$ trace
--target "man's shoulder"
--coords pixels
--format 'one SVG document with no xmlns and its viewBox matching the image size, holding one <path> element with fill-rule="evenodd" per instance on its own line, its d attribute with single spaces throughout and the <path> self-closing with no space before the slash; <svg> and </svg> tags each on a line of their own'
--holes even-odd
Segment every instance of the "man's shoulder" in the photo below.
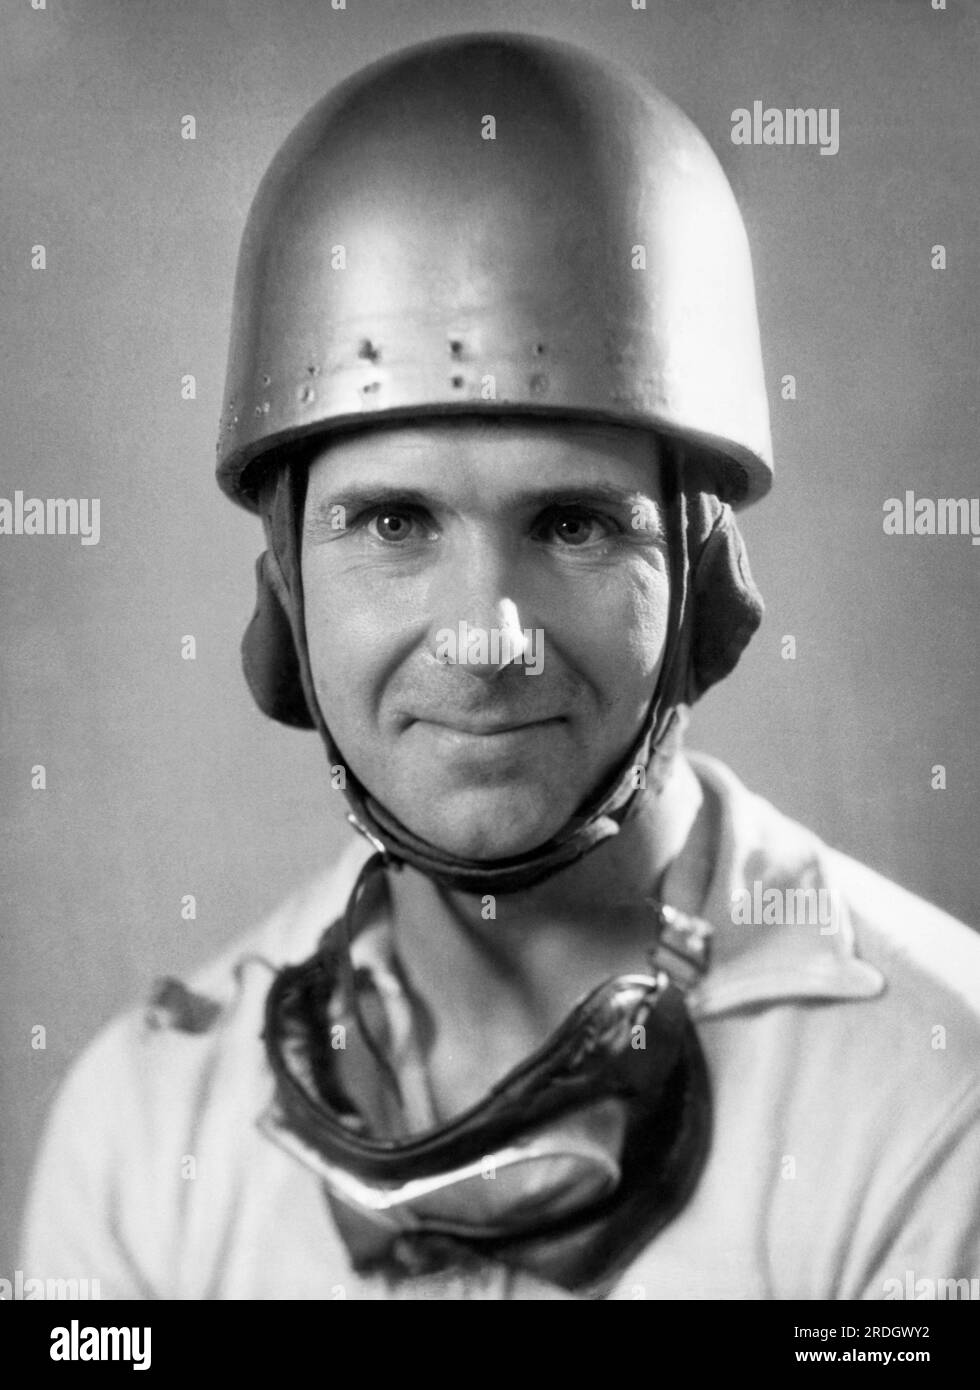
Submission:
<svg viewBox="0 0 980 1390">
<path fill-rule="evenodd" d="M 309 957 L 323 932 L 341 912 L 365 851 L 353 844 L 331 867 L 313 877 L 258 926 L 233 939 L 219 955 L 184 979 L 159 979 L 147 998 L 104 1025 L 72 1064 L 51 1107 L 32 1180 L 23 1229 L 25 1268 L 103 1272 L 106 1289 L 117 1288 L 132 1296 L 135 1263 L 119 1265 L 119 1251 L 127 1241 L 148 1288 L 169 1288 L 188 1241 L 234 1224 L 240 1189 L 220 1177 L 271 1163 L 271 1152 L 257 1125 L 271 1099 L 272 1084 L 263 1041 L 264 1006 L 272 978 L 283 965 Z"/>
<path fill-rule="evenodd" d="M 841 850 L 831 847 L 810 829 L 783 813 L 764 797 L 748 789 L 728 766 L 704 754 L 691 754 L 691 762 L 699 778 L 710 785 L 722 803 L 727 836 L 725 890 L 749 893 L 757 885 L 756 900 L 773 886 L 788 888 L 806 883 L 824 891 L 843 930 L 838 934 L 818 932 L 819 944 L 838 948 L 845 937 L 855 956 L 881 972 L 890 997 L 902 996 L 916 1014 L 959 1001 L 963 1014 L 980 1030 L 980 934 L 966 923 Z"/>
<path fill-rule="evenodd" d="M 980 1028 L 980 934 L 971 926 L 842 851 L 827 848 L 825 852 L 850 913 L 858 949 L 865 957 L 875 960 L 895 990 L 901 983 L 916 991 L 919 1006 L 927 1002 L 924 991 L 960 1000 Z"/>
<path fill-rule="evenodd" d="M 140 1110 L 147 1120 L 159 1111 L 159 1130 L 175 1137 L 218 1094 L 224 1105 L 264 1082 L 265 1070 L 261 1063 L 261 1037 L 265 997 L 275 973 L 287 964 L 299 962 L 312 954 L 324 930 L 341 914 L 361 863 L 371 850 L 352 844 L 333 862 L 286 899 L 258 925 L 236 936 L 215 956 L 182 978 L 159 977 L 148 995 L 105 1024 L 77 1057 L 61 1086 L 57 1111 L 85 1113 L 98 1106 Z M 155 1132 L 151 1122 L 145 1132 Z"/>
<path fill-rule="evenodd" d="M 275 970 L 307 958 L 315 949 L 323 933 L 343 912 L 360 868 L 371 853 L 370 845 L 359 839 L 347 844 L 334 860 L 314 874 L 253 927 L 235 936 L 222 950 L 191 973 L 187 981 L 189 988 L 225 1000 L 236 991 L 243 966 L 248 963 L 264 964 Z"/>
</svg>

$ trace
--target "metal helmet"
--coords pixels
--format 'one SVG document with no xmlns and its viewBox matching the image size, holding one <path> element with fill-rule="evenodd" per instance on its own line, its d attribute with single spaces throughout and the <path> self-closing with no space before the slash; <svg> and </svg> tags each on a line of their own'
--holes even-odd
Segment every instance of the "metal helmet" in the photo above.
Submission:
<svg viewBox="0 0 980 1390">
<path fill-rule="evenodd" d="M 745 230 L 729 184 L 706 140 L 676 105 L 578 49 L 529 35 L 467 34 L 407 49 L 356 74 L 312 108 L 275 157 L 251 206 L 238 267 L 226 392 L 218 446 L 218 480 L 228 496 L 255 511 L 259 464 L 273 452 L 303 437 L 378 422 L 462 413 L 527 414 L 605 420 L 681 435 L 707 464 L 711 490 L 737 507 L 763 496 L 772 481 L 771 447 L 751 265 Z"/>
</svg>

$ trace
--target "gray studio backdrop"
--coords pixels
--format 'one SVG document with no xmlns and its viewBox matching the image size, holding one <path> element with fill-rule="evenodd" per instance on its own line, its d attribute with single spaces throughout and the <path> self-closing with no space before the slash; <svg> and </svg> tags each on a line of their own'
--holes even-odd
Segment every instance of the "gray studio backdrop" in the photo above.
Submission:
<svg viewBox="0 0 980 1390">
<path fill-rule="evenodd" d="M 627 0 L 350 0 L 339 10 L 326 0 L 64 0 L 5 4 L 0 47 L 3 146 L 0 494 L 101 499 L 100 543 L 64 536 L 0 536 L 2 579 L 2 1212 L 0 1274 L 10 1277 L 26 1178 L 43 1117 L 72 1057 L 112 1013 L 145 994 L 155 976 L 184 971 L 256 919 L 347 839 L 339 793 L 330 792 L 316 736 L 282 731 L 254 710 L 239 671 L 238 642 L 250 612 L 260 526 L 217 493 L 212 474 L 236 250 L 249 200 L 271 155 L 300 115 L 338 78 L 398 46 L 452 31 L 504 28 L 565 36 L 656 81 L 692 115 L 722 157 L 746 212 L 756 265 L 777 459 L 776 492 L 743 520 L 754 571 L 769 604 L 766 623 L 734 678 L 710 695 L 695 720 L 692 742 L 726 759 L 751 786 L 840 846 L 960 917 L 976 920 L 976 582 L 980 553 L 967 536 L 885 536 L 882 505 L 888 497 L 977 495 L 978 8 L 973 0 L 861 0 L 652 0 L 641 10 Z M 759 99 L 767 106 L 838 108 L 840 151 L 731 144 L 732 112 Z M 196 895 L 197 920 L 182 920 L 181 899 Z M 180 138 L 183 116 L 195 116 L 196 139 Z M 181 379 L 196 377 L 196 399 L 181 399 Z M 47 248 L 44 271 L 31 268 L 34 246 Z M 946 270 L 932 268 L 935 245 L 946 246 Z M 186 635 L 196 638 L 196 660 L 180 657 Z M 797 399 L 783 400 L 784 376 L 795 376 Z M 936 764 L 946 767 L 946 790 L 932 789 Z M 796 637 L 796 660 L 783 659 L 785 635 Z"/>
</svg>

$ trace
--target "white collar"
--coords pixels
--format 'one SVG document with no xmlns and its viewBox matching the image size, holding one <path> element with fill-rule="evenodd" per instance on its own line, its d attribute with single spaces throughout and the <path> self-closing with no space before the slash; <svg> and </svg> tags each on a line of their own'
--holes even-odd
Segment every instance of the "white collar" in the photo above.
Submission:
<svg viewBox="0 0 980 1390">
<path fill-rule="evenodd" d="M 727 766 L 703 754 L 687 754 L 696 776 L 715 795 L 722 814 L 712 873 L 701 913 L 714 927 L 712 967 L 688 1000 L 694 1018 L 711 1018 L 734 1010 L 796 999 L 865 999 L 882 993 L 885 982 L 880 972 L 856 955 L 852 920 L 829 852 L 818 838 L 748 791 Z M 788 901 L 788 891 L 802 889 L 825 895 L 815 900 L 833 905 L 828 924 L 768 924 L 757 919 L 759 902 L 777 906 Z M 752 922 L 740 922 L 732 906 L 739 900 L 752 902 Z"/>
</svg>

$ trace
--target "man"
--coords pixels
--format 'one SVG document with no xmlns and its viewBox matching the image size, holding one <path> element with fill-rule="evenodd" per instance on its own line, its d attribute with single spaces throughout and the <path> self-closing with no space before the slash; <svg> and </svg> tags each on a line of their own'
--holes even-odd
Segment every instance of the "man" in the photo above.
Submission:
<svg viewBox="0 0 980 1390">
<path fill-rule="evenodd" d="M 966 928 L 827 847 L 749 792 L 719 763 L 681 751 L 686 709 L 735 665 L 762 614 L 732 510 L 758 500 L 771 484 L 768 421 L 746 236 L 732 194 L 707 144 L 678 109 L 582 54 L 536 38 L 466 36 L 411 50 L 357 75 L 311 111 L 276 157 L 253 206 L 240 263 L 218 474 L 224 490 L 262 516 L 268 543 L 243 656 L 250 687 L 266 713 L 317 730 L 360 837 L 344 859 L 186 989 L 166 981 L 148 1012 L 113 1024 L 73 1072 L 52 1117 L 29 1211 L 25 1270 L 101 1278 L 103 1296 L 206 1298 L 889 1298 L 914 1281 L 978 1276 L 980 947 Z"/>
</svg>

